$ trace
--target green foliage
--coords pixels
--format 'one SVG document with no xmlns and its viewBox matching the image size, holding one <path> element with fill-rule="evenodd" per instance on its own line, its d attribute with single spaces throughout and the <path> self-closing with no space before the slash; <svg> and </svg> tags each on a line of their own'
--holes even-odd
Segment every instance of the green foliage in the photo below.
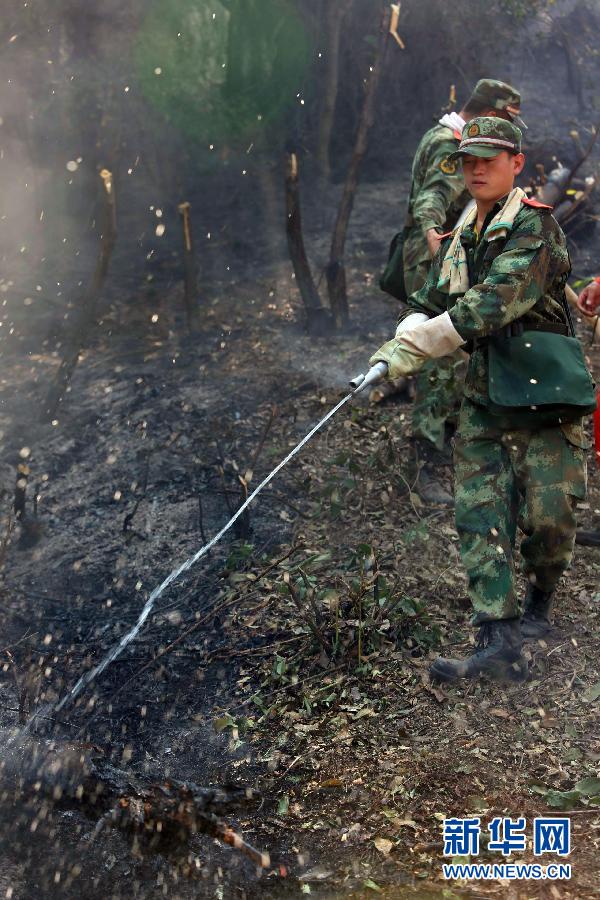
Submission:
<svg viewBox="0 0 600 900">
<path fill-rule="evenodd" d="M 316 571 L 309 575 L 305 566 L 299 567 L 286 575 L 279 587 L 282 596 L 288 595 L 294 603 L 301 622 L 300 629 L 315 638 L 315 646 L 330 659 L 357 661 L 359 668 L 370 655 L 401 640 L 406 642 L 408 647 L 428 649 L 438 643 L 440 636 L 439 628 L 431 623 L 424 603 L 405 594 L 380 571 L 375 551 L 370 545 L 360 544 L 351 554 L 347 567 L 348 578 L 337 578 L 334 586 L 328 578 L 325 584 Z M 278 656 L 274 662 L 272 675 L 275 680 L 288 678 L 290 673 L 284 659 Z M 323 557 L 314 557 L 310 560 L 316 568 Z"/>
<path fill-rule="evenodd" d="M 584 696 L 584 700 L 590 703 L 600 699 L 600 681 L 593 685 L 585 692 Z"/>
<path fill-rule="evenodd" d="M 244 145 L 267 126 L 277 123 L 297 102 L 311 54 L 311 43 L 301 18 L 290 0 L 158 0 L 151 7 L 138 33 L 134 56 L 141 87 L 146 97 L 179 131 L 199 144 L 214 145 L 219 152 L 223 144 Z"/>
<path fill-rule="evenodd" d="M 534 16 L 541 10 L 555 5 L 556 0 L 498 0 L 498 5 L 500 10 L 508 13 L 512 16 L 518 19 L 523 19 Z"/>
<path fill-rule="evenodd" d="M 326 511 L 333 519 L 337 519 L 349 505 L 354 505 L 352 495 L 359 491 L 361 486 L 361 470 L 350 450 L 342 450 L 332 459 L 324 461 L 324 465 L 329 469 L 328 477 L 321 490 L 322 501 L 320 511 Z M 334 467 L 342 467 L 345 471 L 337 472 Z"/>
<path fill-rule="evenodd" d="M 252 555 L 254 551 L 254 545 L 249 543 L 242 542 L 238 542 L 233 544 L 226 561 L 226 569 L 233 571 L 242 568 L 246 562 Z"/>
<path fill-rule="evenodd" d="M 575 785 L 573 789 L 565 791 L 556 790 L 540 785 L 532 785 L 532 791 L 543 796 L 548 806 L 557 809 L 566 810 L 574 808 L 582 799 L 588 804 L 595 806 L 600 805 L 600 778 L 594 777 L 589 777 L 580 780 Z"/>
</svg>

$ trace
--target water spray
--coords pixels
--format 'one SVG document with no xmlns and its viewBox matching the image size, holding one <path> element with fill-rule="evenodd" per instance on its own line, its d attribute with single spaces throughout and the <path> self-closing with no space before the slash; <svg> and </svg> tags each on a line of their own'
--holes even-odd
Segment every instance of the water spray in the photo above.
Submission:
<svg viewBox="0 0 600 900">
<path fill-rule="evenodd" d="M 353 397 L 384 378 L 388 368 L 386 363 L 381 362 L 370 368 L 366 374 L 361 374 L 352 379 L 349 383 L 352 390 L 327 413 L 256 488 L 219 532 L 206 544 L 174 570 L 154 589 L 148 598 L 136 623 L 118 642 L 95 667 L 83 675 L 69 692 L 51 709 L 55 712 L 59 712 L 69 703 L 76 699 L 78 695 L 109 666 L 136 637 L 151 613 L 156 602 L 167 588 L 174 581 L 184 572 L 188 570 L 212 548 L 232 526 L 254 499 L 320 429 Z M 36 718 L 35 714 L 31 721 Z"/>
</svg>

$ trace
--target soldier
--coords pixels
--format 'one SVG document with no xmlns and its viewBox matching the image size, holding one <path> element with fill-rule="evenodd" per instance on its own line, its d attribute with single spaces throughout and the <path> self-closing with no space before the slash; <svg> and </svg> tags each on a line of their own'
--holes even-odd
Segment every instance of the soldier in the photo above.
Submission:
<svg viewBox="0 0 600 900">
<path fill-rule="evenodd" d="M 580 413 L 571 406 L 555 405 L 547 412 L 532 406 L 499 410 L 490 397 L 489 364 L 498 334 L 541 331 L 538 347 L 552 335 L 568 334 L 564 290 L 570 267 L 565 238 L 548 207 L 528 198 L 513 182 L 524 166 L 519 128 L 500 118 L 483 117 L 472 120 L 463 130 L 459 149 L 450 159 L 460 158 L 467 186 L 477 205 L 453 234 L 444 235 L 424 286 L 410 297 L 400 319 L 406 320 L 418 311 L 424 320 L 407 328 L 373 355 L 371 362 L 386 361 L 391 379 L 416 372 L 426 359 L 438 359 L 470 344 L 470 354 L 455 446 L 455 512 L 462 559 L 468 575 L 469 593 L 474 609 L 473 625 L 480 626 L 478 648 L 466 660 L 438 658 L 431 667 L 432 678 L 449 680 L 486 674 L 495 679 L 523 679 L 528 671 L 522 651 L 522 635 L 538 636 L 548 630 L 550 609 L 557 582 L 570 563 L 575 537 L 574 506 L 586 493 L 585 440 Z M 515 583 L 515 544 L 518 520 L 524 533 L 520 550 L 528 582 L 523 620 Z M 538 382 L 526 375 L 518 389 L 527 392 Z M 552 372 L 552 360 L 542 355 L 542 372 Z M 566 400 L 564 381 L 554 387 L 548 382 Z M 532 355 L 524 359 L 524 371 L 529 374 Z M 583 378 L 591 381 L 580 356 Z M 556 415 L 550 425 L 540 415 Z M 492 384 L 495 398 L 501 385 Z M 577 381 L 575 394 L 580 395 L 581 382 Z M 512 369 L 504 384 L 512 383 Z"/>
<path fill-rule="evenodd" d="M 494 116 L 519 122 L 520 95 L 512 86 L 499 81 L 484 78 L 477 83 L 469 100 L 461 111 L 444 115 L 422 138 L 413 161 L 412 178 L 405 229 L 403 257 L 406 290 L 408 297 L 424 285 L 432 258 L 440 244 L 441 233 L 454 227 L 470 198 L 466 190 L 460 165 L 450 155 L 456 150 L 465 123 L 476 116 Z M 416 378 L 416 392 L 412 418 L 414 455 L 422 465 L 417 486 L 420 496 L 427 502 L 452 505 L 452 497 L 436 476 L 436 463 L 441 463 L 446 434 L 456 422 L 462 391 L 464 367 L 462 354 L 456 353 L 426 365 Z"/>
<path fill-rule="evenodd" d="M 577 307 L 586 317 L 592 317 L 600 313 L 600 276 L 590 282 L 582 291 L 578 298 Z"/>
</svg>

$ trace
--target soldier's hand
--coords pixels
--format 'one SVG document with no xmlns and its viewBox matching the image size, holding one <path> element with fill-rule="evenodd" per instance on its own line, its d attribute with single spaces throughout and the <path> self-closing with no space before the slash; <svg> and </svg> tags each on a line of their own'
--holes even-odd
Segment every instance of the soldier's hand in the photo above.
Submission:
<svg viewBox="0 0 600 900">
<path fill-rule="evenodd" d="M 577 307 L 582 314 L 586 316 L 591 317 L 598 314 L 600 306 L 600 283 L 593 281 L 583 289 L 578 298 Z"/>
<path fill-rule="evenodd" d="M 388 366 L 387 378 L 395 380 L 401 377 L 413 374 L 420 370 L 427 358 L 421 353 L 410 349 L 399 339 L 395 338 L 385 343 L 369 360 L 370 367 L 379 362 L 385 362 Z"/>
<path fill-rule="evenodd" d="M 442 241 L 442 237 L 435 228 L 430 228 L 426 233 L 426 237 L 429 250 L 432 258 L 434 257 Z"/>
</svg>

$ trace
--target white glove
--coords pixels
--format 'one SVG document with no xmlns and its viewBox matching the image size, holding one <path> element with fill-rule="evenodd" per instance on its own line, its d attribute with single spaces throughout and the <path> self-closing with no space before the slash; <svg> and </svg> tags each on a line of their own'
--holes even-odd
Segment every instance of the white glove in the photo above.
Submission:
<svg viewBox="0 0 600 900">
<path fill-rule="evenodd" d="M 402 345 L 416 355 L 428 358 L 438 358 L 451 354 L 466 342 L 454 327 L 448 312 L 431 318 L 424 322 L 415 323 L 414 327 L 405 330 L 402 334 Z M 406 321 L 413 319 L 411 315 Z"/>
<path fill-rule="evenodd" d="M 425 313 L 415 312 L 405 318 L 398 323 L 395 333 L 395 337 L 398 337 L 407 330 L 411 329 L 415 326 L 428 321 L 429 317 Z"/>
</svg>

